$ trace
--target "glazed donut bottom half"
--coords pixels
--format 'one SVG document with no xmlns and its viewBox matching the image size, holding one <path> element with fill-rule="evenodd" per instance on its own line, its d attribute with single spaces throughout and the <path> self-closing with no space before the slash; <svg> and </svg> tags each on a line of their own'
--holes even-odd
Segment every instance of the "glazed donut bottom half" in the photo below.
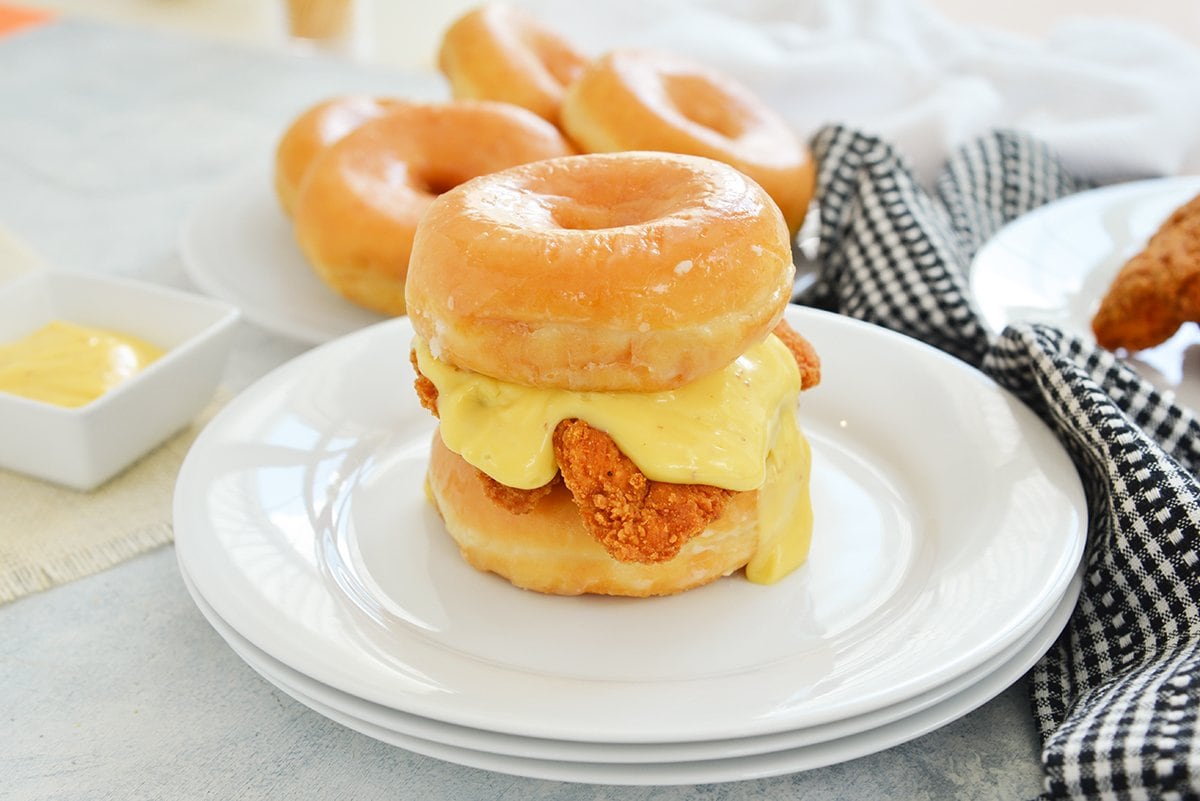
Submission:
<svg viewBox="0 0 1200 801">
<path fill-rule="evenodd" d="M 477 570 L 495 573 L 521 588 L 554 595 L 594 594 L 639 597 L 669 595 L 692 589 L 740 570 L 753 558 L 759 543 L 759 490 L 735 493 L 721 516 L 703 532 L 687 543 L 676 557 L 664 563 L 646 564 L 616 561 L 586 532 L 571 494 L 561 483 L 530 513 L 517 515 L 501 507 L 488 498 L 475 468 L 444 445 L 439 431 L 434 433 L 427 477 L 427 491 L 464 559 Z M 782 491 L 807 494 L 807 471 L 799 463 L 794 470 L 780 470 L 776 481 L 795 483 Z"/>
</svg>

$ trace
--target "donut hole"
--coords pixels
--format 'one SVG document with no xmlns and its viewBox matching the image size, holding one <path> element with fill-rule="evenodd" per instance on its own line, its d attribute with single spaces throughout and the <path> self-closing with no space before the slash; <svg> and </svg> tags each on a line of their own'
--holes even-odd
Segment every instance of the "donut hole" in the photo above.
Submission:
<svg viewBox="0 0 1200 801">
<path fill-rule="evenodd" d="M 470 178 L 470 175 L 463 175 L 460 171 L 430 168 L 410 176 L 415 187 L 431 195 L 440 195 L 456 187 Z"/>
<path fill-rule="evenodd" d="M 742 103 L 704 76 L 688 74 L 667 74 L 662 77 L 664 91 L 670 102 L 681 115 L 691 122 L 728 139 L 737 139 L 746 133 L 749 126 Z"/>
<path fill-rule="evenodd" d="M 600 206 L 568 201 L 554 207 L 551 214 L 552 223 L 557 227 L 568 230 L 603 230 L 638 225 L 657 219 L 660 215 L 646 208 L 647 204 L 636 201 L 631 201 L 612 206 Z"/>
<path fill-rule="evenodd" d="M 548 197 L 546 206 L 552 226 L 567 230 L 595 231 L 645 225 L 679 212 L 679 195 L 683 188 L 671 182 L 664 183 L 661 177 L 635 173 L 620 181 L 614 181 L 601 185 L 593 183 L 577 186 L 570 184 L 559 186 L 556 193 Z"/>
</svg>

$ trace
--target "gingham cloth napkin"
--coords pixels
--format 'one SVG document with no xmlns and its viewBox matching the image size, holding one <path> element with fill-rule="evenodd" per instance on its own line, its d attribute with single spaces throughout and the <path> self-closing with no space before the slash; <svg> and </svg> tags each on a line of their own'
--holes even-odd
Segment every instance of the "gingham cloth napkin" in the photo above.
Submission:
<svg viewBox="0 0 1200 801">
<path fill-rule="evenodd" d="M 999 131 L 969 143 L 953 154 L 930 192 L 920 186 L 904 156 L 886 141 L 843 127 L 827 127 L 812 140 L 819 171 L 820 242 L 818 280 L 797 300 L 903 332 L 967 361 L 1019 396 L 1052 428 L 1073 459 L 1086 487 L 1090 520 L 1082 595 L 1064 634 L 1033 670 L 1032 708 L 1043 746 L 1047 798 L 1130 799 L 1200 799 L 1200 513 L 1200 427 L 1189 413 L 1176 406 L 1107 351 L 1048 326 L 1020 324 L 993 335 L 985 327 L 968 290 L 967 273 L 973 255 L 1001 226 L 1035 207 L 1085 187 L 1039 142 L 1020 134 Z"/>
</svg>

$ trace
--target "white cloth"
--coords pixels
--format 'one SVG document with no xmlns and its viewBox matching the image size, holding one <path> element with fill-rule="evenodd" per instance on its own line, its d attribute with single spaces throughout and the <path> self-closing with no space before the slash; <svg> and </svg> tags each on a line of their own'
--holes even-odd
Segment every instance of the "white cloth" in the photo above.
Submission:
<svg viewBox="0 0 1200 801">
<path fill-rule="evenodd" d="M 806 139 L 827 123 L 841 123 L 885 137 L 910 157 L 918 178 L 929 183 L 954 147 L 996 128 L 1024 130 L 1047 143 L 1073 172 L 1101 181 L 1200 172 L 1200 49 L 1156 25 L 1100 17 L 1067 19 L 1039 40 L 956 24 L 917 0 L 675 0 L 517 0 L 519 4 L 592 56 L 619 47 L 666 48 L 723 71 L 758 93 Z"/>
</svg>

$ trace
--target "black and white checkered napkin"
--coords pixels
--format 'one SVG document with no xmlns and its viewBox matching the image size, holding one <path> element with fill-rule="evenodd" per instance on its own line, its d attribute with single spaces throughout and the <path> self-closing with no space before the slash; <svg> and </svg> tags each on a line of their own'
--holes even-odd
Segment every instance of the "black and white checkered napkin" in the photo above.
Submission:
<svg viewBox="0 0 1200 801">
<path fill-rule="evenodd" d="M 1042 739 L 1047 798 L 1130 799 L 1200 799 L 1200 536 L 1200 425 L 1107 351 L 1048 326 L 1015 324 L 998 335 L 987 331 L 969 293 L 967 274 L 973 254 L 1003 225 L 1031 209 L 1085 187 L 1042 144 L 1018 133 L 998 132 L 971 143 L 953 155 L 931 192 L 918 185 L 904 157 L 885 141 L 842 127 L 822 129 L 811 144 L 819 165 L 820 238 L 817 281 L 797 300 L 900 331 L 944 350 L 973 365 L 1024 400 L 1053 429 L 1080 471 L 1088 496 L 1089 538 L 1082 595 L 1064 634 L 1032 672 L 1033 713 Z"/>
</svg>

